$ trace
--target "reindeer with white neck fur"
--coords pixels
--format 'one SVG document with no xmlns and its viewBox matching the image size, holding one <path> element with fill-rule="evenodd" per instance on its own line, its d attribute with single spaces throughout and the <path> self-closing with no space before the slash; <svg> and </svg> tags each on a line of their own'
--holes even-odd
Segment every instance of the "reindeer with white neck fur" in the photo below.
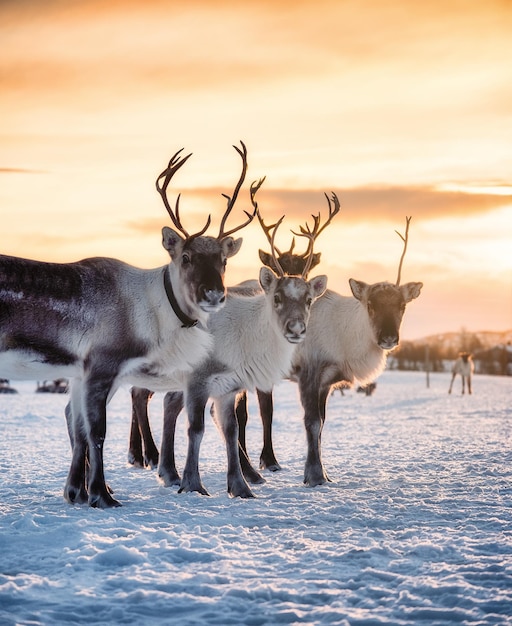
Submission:
<svg viewBox="0 0 512 626">
<path fill-rule="evenodd" d="M 127 383 L 169 390 L 208 355 L 214 341 L 205 329 L 208 315 L 220 309 L 225 301 L 224 273 L 227 259 L 238 252 L 242 239 L 233 239 L 232 234 L 250 222 L 254 216 L 247 213 L 248 220 L 229 231 L 225 230 L 226 219 L 232 210 L 247 170 L 247 154 L 244 144 L 241 149 L 235 148 L 242 158 L 242 173 L 222 220 L 218 237 L 204 236 L 210 222 L 210 216 L 201 232 L 191 235 L 184 229 L 179 216 L 179 197 L 173 212 L 166 197 L 168 182 L 190 156 L 180 158 L 177 152 L 157 180 L 157 189 L 177 230 L 163 227 L 163 245 L 171 257 L 171 263 L 157 269 L 143 270 L 114 259 L 94 258 L 68 264 L 47 263 L 0 255 L 0 376 L 12 379 L 39 379 L 72 378 L 71 399 L 66 411 L 72 448 L 72 459 L 64 494 L 69 503 L 88 502 L 90 506 L 105 508 L 119 505 L 104 481 L 103 449 L 106 433 L 106 405 L 118 386 Z"/>
</svg>

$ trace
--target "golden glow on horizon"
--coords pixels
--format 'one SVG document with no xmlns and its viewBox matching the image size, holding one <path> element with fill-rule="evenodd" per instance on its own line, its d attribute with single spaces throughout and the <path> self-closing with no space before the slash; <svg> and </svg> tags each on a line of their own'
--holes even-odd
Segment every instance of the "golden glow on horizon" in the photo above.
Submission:
<svg viewBox="0 0 512 626">
<path fill-rule="evenodd" d="M 172 182 L 171 197 L 182 191 L 182 207 L 192 225 L 211 212 L 213 225 L 224 207 L 223 192 L 230 193 L 239 173 L 240 161 L 230 145 L 244 139 L 249 149 L 249 172 L 236 210 L 248 208 L 247 187 L 252 180 L 267 175 L 259 204 L 270 220 L 286 213 L 287 228 L 293 228 L 327 206 L 322 192 L 337 191 L 343 211 L 318 244 L 331 287 L 347 294 L 350 276 L 368 281 L 395 280 L 401 243 L 393 232 L 403 228 L 405 215 L 412 215 L 411 241 L 404 268 L 404 280 L 423 280 L 426 289 L 407 317 L 404 336 L 418 336 L 465 327 L 471 330 L 512 328 L 512 181 L 512 108 L 512 5 L 498 0 L 487 2 L 448 0 L 425 3 L 334 0 L 215 2 L 196 0 L 186 3 L 83 0 L 79 2 L 21 0 L 0 5 L 2 99 L 0 103 L 0 212 L 2 220 L 2 253 L 67 262 L 92 255 L 114 256 L 146 268 L 167 262 L 160 242 L 160 229 L 168 220 L 153 183 L 172 153 L 182 147 L 195 154 Z M 242 251 L 229 267 L 229 282 L 257 274 L 257 249 L 266 243 L 255 224 L 245 230 Z"/>
</svg>

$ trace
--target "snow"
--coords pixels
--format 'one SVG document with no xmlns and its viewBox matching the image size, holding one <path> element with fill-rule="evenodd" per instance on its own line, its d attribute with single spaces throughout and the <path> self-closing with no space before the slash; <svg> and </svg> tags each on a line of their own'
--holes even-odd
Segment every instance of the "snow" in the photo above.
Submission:
<svg viewBox="0 0 512 626">
<path fill-rule="evenodd" d="M 201 476 L 212 497 L 181 493 L 158 484 L 156 472 L 128 467 L 126 460 L 131 408 L 128 388 L 120 390 L 109 405 L 107 442 L 105 452 L 107 478 L 123 508 L 100 510 L 66 504 L 62 495 L 70 454 L 63 411 L 68 396 L 34 393 L 35 383 L 12 383 L 20 394 L 0 396 L 3 435 L 0 441 L 0 625 L 117 624 L 241 625 L 254 626 L 286 624 L 333 625 L 512 624 L 512 415 L 510 378 L 475 376 L 473 396 L 460 396 L 460 379 L 448 396 L 450 374 L 431 374 L 429 390 L 423 373 L 387 371 L 380 377 L 374 396 L 348 391 L 331 396 L 323 439 L 324 462 L 333 482 L 313 489 L 302 486 L 305 440 L 296 385 L 283 382 L 275 392 L 275 450 L 284 471 L 265 474 L 266 484 L 254 486 L 255 500 L 230 499 L 226 492 L 225 453 L 221 438 L 209 417 L 201 452 Z M 254 396 L 250 396 L 249 449 L 255 462 L 260 452 L 261 430 Z M 162 394 L 156 394 L 151 404 L 151 419 L 157 441 L 161 430 Z M 184 417 L 179 418 L 178 465 L 183 468 L 186 445 Z"/>
</svg>

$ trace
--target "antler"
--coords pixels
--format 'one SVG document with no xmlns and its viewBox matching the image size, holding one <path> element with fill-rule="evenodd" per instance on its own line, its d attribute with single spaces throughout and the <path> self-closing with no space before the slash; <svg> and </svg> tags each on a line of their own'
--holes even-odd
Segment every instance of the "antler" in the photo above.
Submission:
<svg viewBox="0 0 512 626">
<path fill-rule="evenodd" d="M 174 225 L 187 239 L 191 239 L 200 236 L 206 231 L 210 224 L 212 216 L 208 216 L 206 224 L 202 230 L 194 235 L 190 235 L 182 225 L 179 214 L 180 193 L 175 201 L 175 211 L 171 209 L 167 196 L 167 188 L 173 176 L 184 164 L 188 160 L 192 154 L 179 158 L 180 153 L 183 151 L 183 148 L 177 152 L 171 158 L 167 167 L 157 178 L 156 183 L 156 188 L 161 197 Z M 159 183 L 163 178 L 163 183 Z"/>
<path fill-rule="evenodd" d="M 406 222 L 405 237 L 399 232 L 395 230 L 404 243 L 404 248 L 401 256 L 398 270 L 398 274 L 396 283 L 396 287 L 400 285 L 402 265 L 406 253 L 408 241 L 408 237 L 409 225 L 412 218 L 406 216 Z"/>
<path fill-rule="evenodd" d="M 310 228 L 306 221 L 305 227 L 300 226 L 300 234 L 292 231 L 295 235 L 305 237 L 309 239 L 308 247 L 302 258 L 308 258 L 302 273 L 302 277 L 306 278 L 310 270 L 313 259 L 313 252 L 315 240 L 331 222 L 334 217 L 340 212 L 340 203 L 336 194 L 333 191 L 331 198 L 325 193 L 329 208 L 329 216 L 323 226 L 320 226 L 320 213 L 317 215 L 312 215 L 313 219 L 313 228 Z"/>
<path fill-rule="evenodd" d="M 232 234 L 248 225 L 253 219 L 256 213 L 256 208 L 253 215 L 246 211 L 244 211 L 248 218 L 244 223 L 228 231 L 224 231 L 225 223 L 233 208 L 242 185 L 245 179 L 247 168 L 247 150 L 245 144 L 241 141 L 242 150 L 236 146 L 233 146 L 242 159 L 242 171 L 240 177 L 231 197 L 226 194 L 222 194 L 227 200 L 227 208 L 223 216 L 221 221 L 219 233 L 217 238 L 221 239 Z M 263 182 L 264 179 L 261 179 L 257 187 L 256 192 Z M 252 187 L 251 185 L 251 200 L 252 198 Z"/>
<path fill-rule="evenodd" d="M 285 273 L 281 265 L 278 260 L 277 255 L 281 255 L 281 254 L 275 245 L 275 236 L 278 228 L 282 222 L 285 216 L 284 215 L 274 224 L 266 226 L 257 207 L 257 203 L 253 201 L 253 195 L 251 192 L 251 199 L 255 208 L 257 217 L 271 247 L 271 253 L 274 264 L 278 274 L 281 278 L 285 276 Z M 265 179 L 261 179 L 258 184 L 259 186 Z"/>
</svg>

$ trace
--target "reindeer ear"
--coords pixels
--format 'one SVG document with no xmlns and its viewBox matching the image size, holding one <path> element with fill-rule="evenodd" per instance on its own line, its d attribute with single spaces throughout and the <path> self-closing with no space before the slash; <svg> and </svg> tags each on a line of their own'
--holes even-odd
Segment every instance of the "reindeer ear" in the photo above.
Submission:
<svg viewBox="0 0 512 626">
<path fill-rule="evenodd" d="M 162 230 L 162 244 L 172 258 L 181 251 L 185 240 L 174 230 L 170 228 L 165 226 Z"/>
<path fill-rule="evenodd" d="M 309 285 L 313 288 L 313 294 L 315 299 L 321 296 L 325 291 L 327 287 L 327 280 L 328 280 L 326 275 L 320 275 L 308 281 Z"/>
<path fill-rule="evenodd" d="M 420 295 L 421 289 L 423 287 L 423 283 L 419 282 L 410 282 L 399 287 L 401 291 L 405 301 L 407 303 L 416 298 Z"/>
<path fill-rule="evenodd" d="M 369 285 L 365 282 L 356 280 L 352 278 L 348 280 L 353 295 L 357 300 L 361 301 L 368 292 Z"/>
<path fill-rule="evenodd" d="M 225 256 L 229 258 L 233 256 L 238 253 L 241 247 L 243 239 L 241 238 L 234 239 L 230 236 L 223 238 L 221 244 L 222 249 Z"/>
<path fill-rule="evenodd" d="M 277 280 L 276 274 L 268 267 L 265 266 L 260 269 L 259 280 L 261 286 L 264 292 L 268 294 L 270 290 Z"/>
<path fill-rule="evenodd" d="M 273 266 L 272 260 L 272 256 L 268 253 L 260 249 L 258 252 L 259 252 L 259 257 L 264 266 L 271 267 Z"/>
<path fill-rule="evenodd" d="M 313 254 L 313 257 L 311 265 L 310 270 L 312 269 L 320 263 L 321 257 L 321 253 L 319 252 Z"/>
</svg>

